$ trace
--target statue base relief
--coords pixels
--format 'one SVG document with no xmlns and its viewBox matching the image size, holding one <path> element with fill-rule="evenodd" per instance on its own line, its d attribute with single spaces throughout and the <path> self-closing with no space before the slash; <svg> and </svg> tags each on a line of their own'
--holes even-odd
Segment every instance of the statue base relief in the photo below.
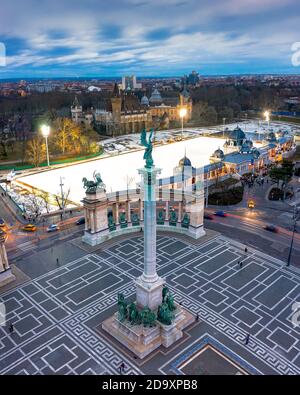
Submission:
<svg viewBox="0 0 300 395">
<path fill-rule="evenodd" d="M 168 348 L 183 337 L 183 330 L 195 322 L 195 317 L 185 309 L 176 304 L 175 319 L 171 325 L 165 325 L 155 320 L 156 325 L 151 328 L 146 328 L 142 325 L 132 325 L 127 321 L 121 322 L 118 318 L 118 313 L 116 313 L 102 323 L 102 329 L 119 342 L 130 351 L 135 354 L 138 358 L 142 359 L 144 358 L 161 346 Z"/>
<path fill-rule="evenodd" d="M 0 273 L 0 288 L 16 280 L 16 279 L 14 275 L 12 272 L 11 268 L 10 268 L 5 271 Z"/>
</svg>

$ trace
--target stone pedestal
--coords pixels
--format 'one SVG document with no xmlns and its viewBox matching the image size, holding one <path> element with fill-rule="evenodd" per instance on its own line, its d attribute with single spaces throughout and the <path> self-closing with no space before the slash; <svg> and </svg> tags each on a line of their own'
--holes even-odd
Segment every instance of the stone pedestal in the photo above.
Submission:
<svg viewBox="0 0 300 395">
<path fill-rule="evenodd" d="M 177 306 L 177 310 L 175 312 L 175 319 L 172 325 L 164 325 L 157 320 L 154 328 L 145 328 L 141 325 L 135 326 L 126 321 L 121 323 L 118 319 L 118 313 L 116 313 L 111 317 L 104 321 L 102 325 L 103 330 L 120 342 L 124 346 L 127 348 L 139 358 L 142 359 L 154 351 L 161 346 L 168 348 L 183 337 L 183 330 L 193 323 L 195 322 L 195 317 L 180 306 Z"/>
<path fill-rule="evenodd" d="M 107 208 L 107 198 L 105 190 L 97 190 L 93 193 L 87 192 L 85 197 L 82 202 L 84 207 L 85 217 L 85 232 L 82 241 L 92 246 L 94 246 L 106 240 L 107 236 L 109 233 L 108 227 Z"/>
<path fill-rule="evenodd" d="M 158 306 L 162 303 L 162 288 L 165 283 L 165 279 L 159 278 L 153 283 L 145 282 L 143 279 L 143 275 L 136 280 L 136 298 L 137 306 L 140 308 L 148 307 L 152 310 L 157 310 Z"/>
</svg>

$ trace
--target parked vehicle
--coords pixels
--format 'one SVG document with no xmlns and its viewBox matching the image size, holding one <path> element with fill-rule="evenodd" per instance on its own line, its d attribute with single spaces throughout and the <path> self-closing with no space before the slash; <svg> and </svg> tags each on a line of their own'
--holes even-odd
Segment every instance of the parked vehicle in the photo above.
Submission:
<svg viewBox="0 0 300 395">
<path fill-rule="evenodd" d="M 60 229 L 58 225 L 57 224 L 53 224 L 51 225 L 47 228 L 47 232 L 49 233 L 57 231 Z"/>
<path fill-rule="evenodd" d="M 76 222 L 76 225 L 80 225 L 85 224 L 85 217 L 83 217 L 79 218 Z"/>
<path fill-rule="evenodd" d="M 29 224 L 25 225 L 22 229 L 23 231 L 30 232 L 35 232 L 37 228 L 36 227 L 36 226 L 32 224 Z"/>
<path fill-rule="evenodd" d="M 225 217 L 228 215 L 223 211 L 216 211 L 214 215 L 217 216 L 221 217 Z"/>
</svg>

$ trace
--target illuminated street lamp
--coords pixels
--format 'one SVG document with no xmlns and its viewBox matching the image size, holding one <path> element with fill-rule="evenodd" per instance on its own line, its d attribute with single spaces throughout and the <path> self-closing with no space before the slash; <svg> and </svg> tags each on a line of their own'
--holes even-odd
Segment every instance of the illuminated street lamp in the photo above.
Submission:
<svg viewBox="0 0 300 395">
<path fill-rule="evenodd" d="M 269 131 L 270 121 L 270 112 L 269 111 L 265 111 L 264 114 L 265 119 L 268 124 L 268 129 Z"/>
<path fill-rule="evenodd" d="M 46 143 L 47 162 L 48 167 L 50 167 L 49 155 L 48 144 L 48 138 L 50 134 L 50 127 L 47 125 L 42 125 L 41 130 L 43 137 L 45 137 Z"/>
<path fill-rule="evenodd" d="M 185 108 L 181 108 L 179 112 L 179 114 L 181 119 L 182 125 L 181 123 L 182 127 L 181 137 L 183 140 L 183 131 L 184 119 L 187 114 L 187 109 Z"/>
</svg>

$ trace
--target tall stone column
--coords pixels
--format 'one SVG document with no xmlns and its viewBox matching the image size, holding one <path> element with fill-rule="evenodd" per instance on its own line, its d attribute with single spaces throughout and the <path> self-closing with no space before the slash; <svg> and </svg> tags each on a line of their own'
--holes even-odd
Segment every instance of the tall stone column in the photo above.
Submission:
<svg viewBox="0 0 300 395">
<path fill-rule="evenodd" d="M 156 182 L 157 174 L 160 174 L 161 170 L 153 166 L 150 168 L 139 169 L 139 172 L 142 176 L 142 182 L 144 193 L 144 273 L 136 280 L 137 292 L 137 306 L 144 307 L 146 306 L 155 311 L 162 301 L 162 288 L 165 281 L 159 277 L 156 270 L 156 190 Z"/>
<path fill-rule="evenodd" d="M 6 251 L 5 246 L 5 234 L 6 233 L 1 230 L 0 231 L 0 287 L 1 287 L 15 280 L 15 276 L 13 275 L 9 265 Z"/>
<path fill-rule="evenodd" d="M 139 209 L 140 221 L 144 221 L 144 208 L 143 201 L 141 198 L 139 201 Z"/>
</svg>

